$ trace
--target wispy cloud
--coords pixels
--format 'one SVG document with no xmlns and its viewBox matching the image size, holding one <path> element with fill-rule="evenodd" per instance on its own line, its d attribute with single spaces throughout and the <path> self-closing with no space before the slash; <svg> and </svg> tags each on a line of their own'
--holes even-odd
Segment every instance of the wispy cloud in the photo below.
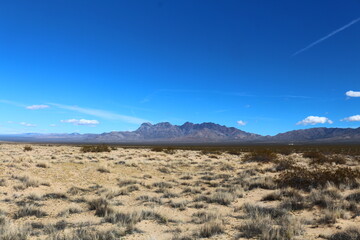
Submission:
<svg viewBox="0 0 360 240">
<path fill-rule="evenodd" d="M 308 116 L 307 118 L 303 119 L 303 120 L 298 122 L 296 125 L 310 125 L 323 124 L 327 123 L 332 124 L 333 122 L 333 121 L 325 117 L 313 116 Z"/>
<path fill-rule="evenodd" d="M 292 55 L 293 57 L 303 52 L 308 50 L 318 44 L 324 41 L 340 32 L 346 29 L 360 21 L 360 18 L 358 18 L 356 19 L 334 31 L 325 36 L 310 44 L 304 48 L 303 48 L 296 52 Z"/>
<path fill-rule="evenodd" d="M 146 122 L 151 122 L 148 120 L 144 119 L 130 116 L 124 115 L 119 114 L 108 111 L 96 109 L 86 108 L 76 106 L 72 106 L 54 103 L 50 103 L 48 104 L 62 109 L 63 109 L 81 113 L 106 119 L 113 120 L 118 120 L 134 124 L 140 124 Z"/>
<path fill-rule="evenodd" d="M 236 122 L 238 123 L 237 124 L 240 126 L 245 126 L 247 123 L 241 120 L 240 120 Z"/>
<path fill-rule="evenodd" d="M 15 106 L 20 107 L 26 107 L 26 105 L 12 101 L 7 100 L 3 99 L 0 99 L 0 103 L 2 103 Z"/>
<path fill-rule="evenodd" d="M 343 119 L 340 121 L 355 122 L 359 122 L 360 120 L 360 115 L 353 115 L 355 116 L 351 116 Z"/>
<path fill-rule="evenodd" d="M 360 97 L 360 91 L 353 91 L 351 90 L 346 92 L 346 96 L 351 97 Z"/>
<path fill-rule="evenodd" d="M 25 122 L 20 122 L 19 124 L 23 126 L 30 127 L 34 127 L 37 125 Z"/>
<path fill-rule="evenodd" d="M 94 126 L 99 124 L 100 122 L 98 120 L 94 120 L 80 119 L 69 119 L 67 120 L 61 120 L 61 122 L 66 123 L 71 123 L 75 125 L 87 125 Z"/>
<path fill-rule="evenodd" d="M 12 124 L 16 124 L 28 127 L 36 127 L 36 124 L 33 124 L 25 122 L 21 122 L 7 121 L 7 123 Z"/>
<path fill-rule="evenodd" d="M 242 97 L 257 98 L 255 97 L 274 98 L 291 98 L 310 99 L 314 97 L 295 95 L 258 95 L 250 94 L 242 92 L 229 92 L 225 91 L 203 90 L 181 89 L 159 89 L 146 96 L 145 98 L 140 101 L 140 103 L 145 103 L 149 102 L 155 97 L 162 94 L 167 93 L 174 93 L 195 94 L 203 94 L 214 95 L 225 96 Z"/>
<path fill-rule="evenodd" d="M 47 105 L 30 105 L 32 106 L 27 106 L 26 109 L 32 110 L 36 110 L 49 108 L 49 106 Z"/>
</svg>

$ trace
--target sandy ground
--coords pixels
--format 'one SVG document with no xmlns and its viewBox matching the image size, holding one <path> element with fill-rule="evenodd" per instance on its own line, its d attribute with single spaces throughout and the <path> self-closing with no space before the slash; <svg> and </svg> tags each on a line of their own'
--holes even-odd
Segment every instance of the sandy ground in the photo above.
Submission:
<svg viewBox="0 0 360 240">
<path fill-rule="evenodd" d="M 8 223 L 0 233 L 0 239 L 11 231 L 5 227 L 23 229 L 29 239 L 55 239 L 60 236 L 69 236 L 77 229 L 89 229 L 95 232 L 120 231 L 124 239 L 196 239 L 200 238 L 223 239 L 259 239 L 259 236 L 248 237 L 243 235 L 241 226 L 250 220 L 244 211 L 244 204 L 274 207 L 281 207 L 281 200 L 263 201 L 263 197 L 271 193 L 279 192 L 274 181 L 279 172 L 275 170 L 276 163 L 244 162 L 246 154 L 232 155 L 227 153 L 215 154 L 205 154 L 199 151 L 177 150 L 169 153 L 152 151 L 151 149 L 119 148 L 110 152 L 92 153 L 82 153 L 78 146 L 38 145 L 31 145 L 32 151 L 24 151 L 25 144 L 13 144 L 1 143 L 0 148 L 0 211 Z M 299 223 L 299 233 L 289 236 L 289 239 L 321 239 L 347 227 L 360 225 L 360 215 L 348 210 L 342 210 L 334 217 L 336 221 L 324 222 L 318 221 L 326 215 L 328 210 L 317 206 L 293 211 L 288 211 L 288 215 Z M 120 222 L 109 222 L 106 218 L 117 213 L 133 214 L 147 211 L 153 213 L 152 217 L 140 219 L 131 224 Z M 110 212 L 98 213 L 91 208 L 89 202 L 101 199 L 105 200 Z M 279 159 L 290 158 L 300 165 L 308 164 L 308 160 L 297 154 L 286 156 L 278 154 Z M 336 188 L 342 199 L 360 189 Z M 21 212 L 24 208 L 41 210 L 44 214 L 32 214 L 30 210 Z M 208 231 L 203 229 L 210 226 L 217 226 L 220 230 Z M 300 194 L 306 197 L 311 193 L 298 190 Z M 211 232 L 210 236 L 206 236 L 207 232 Z M 202 219 L 201 215 L 209 218 Z"/>
</svg>

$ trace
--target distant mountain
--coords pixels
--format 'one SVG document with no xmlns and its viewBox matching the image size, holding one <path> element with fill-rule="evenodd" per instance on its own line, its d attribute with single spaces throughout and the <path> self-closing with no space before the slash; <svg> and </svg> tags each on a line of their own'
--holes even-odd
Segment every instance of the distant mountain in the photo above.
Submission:
<svg viewBox="0 0 360 240">
<path fill-rule="evenodd" d="M 188 122 L 180 126 L 171 124 L 167 122 L 157 123 L 153 125 L 150 123 L 144 123 L 136 130 L 132 132 L 113 132 L 90 136 L 87 140 L 93 140 L 101 142 L 122 141 L 164 141 L 169 140 L 173 141 L 194 142 L 194 141 L 207 142 L 228 141 L 233 140 L 247 141 L 254 140 L 261 137 L 260 135 L 246 132 L 233 127 L 228 127 L 213 123 L 206 123 L 196 124 Z"/>
<path fill-rule="evenodd" d="M 263 136 L 256 134 L 243 131 L 233 127 L 228 127 L 209 122 L 198 124 L 187 122 L 182 125 L 173 125 L 167 122 L 163 122 L 158 124 L 144 123 L 135 131 L 116 131 L 99 134 L 80 134 L 76 133 L 66 134 L 36 134 L 6 135 L 0 136 L 0 141 L 47 142 L 63 142 L 114 143 L 141 143 L 150 142 L 197 143 L 221 143 L 293 143 L 326 142 L 360 142 L 360 128 L 313 128 L 301 130 L 296 130 L 278 134 L 274 136 Z"/>
<path fill-rule="evenodd" d="M 270 138 L 271 141 L 276 141 L 283 142 L 290 141 L 297 142 L 320 141 L 360 141 L 360 128 L 352 129 L 354 128 L 327 128 L 321 127 L 323 128 L 313 128 L 300 130 L 296 130 L 278 134 Z"/>
</svg>

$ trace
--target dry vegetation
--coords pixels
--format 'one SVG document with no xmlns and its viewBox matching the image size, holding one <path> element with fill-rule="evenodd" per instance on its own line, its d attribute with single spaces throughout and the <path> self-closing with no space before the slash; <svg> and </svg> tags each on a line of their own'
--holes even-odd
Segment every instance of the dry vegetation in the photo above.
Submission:
<svg viewBox="0 0 360 240">
<path fill-rule="evenodd" d="M 46 239 L 53 240 L 169 239 L 176 240 L 201 239 L 308 239 L 351 240 L 360 239 L 360 199 L 360 148 L 356 146 L 285 146 L 205 147 L 165 147 L 139 148 L 111 147 L 105 145 L 89 146 L 29 145 L 2 143 L 0 147 L 0 240 Z"/>
</svg>

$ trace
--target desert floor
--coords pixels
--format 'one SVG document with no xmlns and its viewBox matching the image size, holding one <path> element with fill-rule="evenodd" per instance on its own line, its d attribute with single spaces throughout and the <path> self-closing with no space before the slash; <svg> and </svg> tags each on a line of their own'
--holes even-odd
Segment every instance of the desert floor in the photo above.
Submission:
<svg viewBox="0 0 360 240">
<path fill-rule="evenodd" d="M 357 172 L 359 164 L 359 157 L 345 155 L 328 157 L 322 162 L 314 163 L 315 158 L 304 157 L 302 153 L 280 154 L 268 154 L 269 159 L 255 158 L 262 154 L 215 152 L 207 152 L 195 150 L 174 150 L 143 148 L 126 148 L 118 147 L 110 152 L 81 152 L 81 147 L 75 146 L 1 143 L 0 148 L 0 239 L 64 239 L 201 239 L 345 239 L 344 236 L 360 237 L 360 230 L 355 226 L 360 226 L 360 190 Z M 342 182 L 332 178 L 325 184 L 315 182 L 310 186 L 297 187 L 290 182 L 283 184 L 279 176 L 286 174 L 301 175 L 304 169 L 331 169 L 336 171 L 337 176 L 346 170 L 342 179 L 353 173 L 353 178 Z M 29 151 L 24 151 L 24 146 L 31 146 Z M 305 179 L 313 177 L 305 175 Z"/>
</svg>

